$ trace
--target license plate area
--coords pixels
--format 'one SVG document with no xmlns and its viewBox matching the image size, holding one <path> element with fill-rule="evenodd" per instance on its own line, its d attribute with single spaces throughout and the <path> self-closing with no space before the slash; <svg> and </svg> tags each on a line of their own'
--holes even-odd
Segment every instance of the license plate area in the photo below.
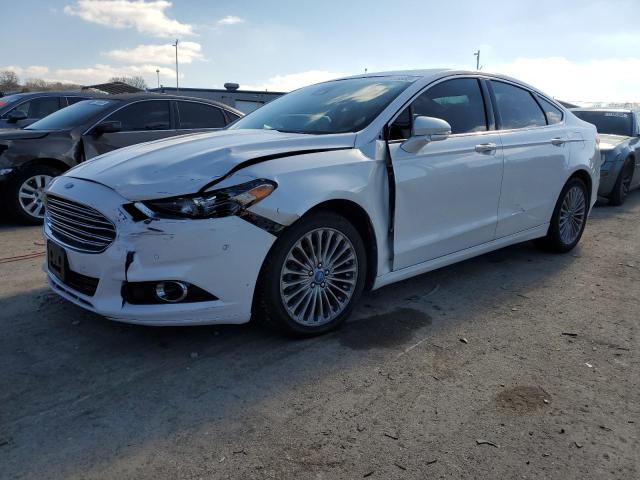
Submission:
<svg viewBox="0 0 640 480">
<path fill-rule="evenodd" d="M 64 248 L 49 240 L 47 243 L 47 260 L 48 270 L 61 281 L 64 283 L 67 276 L 68 265 L 66 253 Z"/>
</svg>

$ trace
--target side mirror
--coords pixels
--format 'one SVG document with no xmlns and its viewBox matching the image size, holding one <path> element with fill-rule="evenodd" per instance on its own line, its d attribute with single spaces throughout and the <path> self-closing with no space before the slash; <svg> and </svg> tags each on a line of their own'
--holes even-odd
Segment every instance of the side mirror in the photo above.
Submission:
<svg viewBox="0 0 640 480">
<path fill-rule="evenodd" d="M 27 115 L 24 112 L 20 111 L 14 111 L 9 114 L 7 122 L 10 123 L 16 123 L 19 121 L 27 119 Z"/>
<path fill-rule="evenodd" d="M 122 129 L 122 125 L 120 121 L 106 121 L 101 123 L 100 123 L 93 128 L 92 133 L 93 134 L 98 136 L 103 134 L 120 132 Z"/>
<path fill-rule="evenodd" d="M 446 140 L 451 134 L 451 127 L 449 123 L 444 120 L 438 118 L 423 116 L 418 116 L 414 118 L 412 136 L 401 144 L 401 148 L 409 153 L 416 153 L 428 143 L 434 141 L 439 141 Z"/>
</svg>

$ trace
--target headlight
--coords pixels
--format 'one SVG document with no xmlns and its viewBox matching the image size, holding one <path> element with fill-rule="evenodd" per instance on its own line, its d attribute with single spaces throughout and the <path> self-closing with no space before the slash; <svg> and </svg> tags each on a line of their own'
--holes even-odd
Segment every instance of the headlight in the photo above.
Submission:
<svg viewBox="0 0 640 480">
<path fill-rule="evenodd" d="M 274 181 L 260 179 L 236 186 L 209 192 L 142 202 L 147 208 L 160 215 L 183 218 L 211 218 L 229 216 L 260 201 L 270 195 L 278 185 Z"/>
</svg>

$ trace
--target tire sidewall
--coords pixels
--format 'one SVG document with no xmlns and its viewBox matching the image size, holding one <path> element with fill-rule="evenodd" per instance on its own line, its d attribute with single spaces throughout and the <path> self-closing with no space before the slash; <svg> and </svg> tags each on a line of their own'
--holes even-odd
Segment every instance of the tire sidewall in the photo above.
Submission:
<svg viewBox="0 0 640 480">
<path fill-rule="evenodd" d="M 321 334 L 334 329 L 341 325 L 351 313 L 361 294 L 365 283 L 367 267 L 366 251 L 363 240 L 357 230 L 345 217 L 329 212 L 318 212 L 303 218 L 290 227 L 278 238 L 265 260 L 258 283 L 256 295 L 260 301 L 254 302 L 254 315 L 260 318 L 266 319 L 268 323 L 291 335 L 300 336 L 311 336 Z M 309 232 L 319 228 L 332 228 L 346 236 L 351 242 L 354 248 L 358 263 L 358 275 L 353 294 L 349 302 L 345 308 L 338 316 L 328 323 L 315 327 L 303 325 L 291 319 L 282 301 L 280 290 L 280 277 L 283 264 L 290 250 L 300 238 Z"/>
<path fill-rule="evenodd" d="M 625 173 L 632 165 L 628 158 L 624 163 L 622 168 L 619 174 L 613 189 L 613 193 L 610 200 L 611 205 L 616 206 L 620 206 L 626 201 L 627 195 L 624 191 L 624 185 L 623 187 Z"/>
</svg>

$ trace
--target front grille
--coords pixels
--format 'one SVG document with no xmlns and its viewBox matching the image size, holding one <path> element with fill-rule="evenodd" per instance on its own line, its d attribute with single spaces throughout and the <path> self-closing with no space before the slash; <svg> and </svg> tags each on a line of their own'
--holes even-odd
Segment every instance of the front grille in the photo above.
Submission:
<svg viewBox="0 0 640 480">
<path fill-rule="evenodd" d="M 65 275 L 64 284 L 78 292 L 82 293 L 88 296 L 94 296 L 100 279 L 87 276 L 68 269 Z"/>
<path fill-rule="evenodd" d="M 100 253 L 110 246 L 116 237 L 115 226 L 103 215 L 93 208 L 49 194 L 46 198 L 46 222 L 54 238 L 69 248 L 86 253 Z"/>
</svg>

